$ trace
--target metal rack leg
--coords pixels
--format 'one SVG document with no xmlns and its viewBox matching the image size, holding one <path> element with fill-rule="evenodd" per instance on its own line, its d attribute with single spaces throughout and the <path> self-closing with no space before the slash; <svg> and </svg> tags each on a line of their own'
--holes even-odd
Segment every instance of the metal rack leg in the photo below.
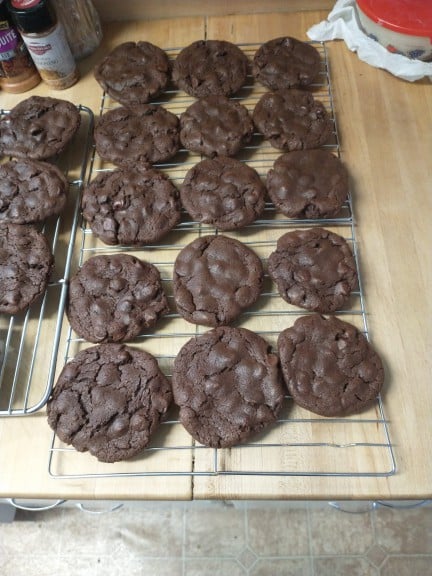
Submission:
<svg viewBox="0 0 432 576">
<path fill-rule="evenodd" d="M 0 503 L 0 523 L 9 523 L 13 522 L 14 518 L 15 518 L 16 508 L 10 504 L 6 503 Z"/>
</svg>

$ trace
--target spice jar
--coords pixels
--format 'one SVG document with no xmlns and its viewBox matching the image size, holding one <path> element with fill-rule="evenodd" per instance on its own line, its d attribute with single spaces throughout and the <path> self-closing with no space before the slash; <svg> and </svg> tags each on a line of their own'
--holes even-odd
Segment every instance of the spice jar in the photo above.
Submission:
<svg viewBox="0 0 432 576">
<path fill-rule="evenodd" d="M 4 91 L 14 93 L 20 93 L 29 90 L 39 84 L 41 79 L 22 39 L 13 25 L 9 14 L 3 0 L 0 0 L 0 86 Z"/>
<path fill-rule="evenodd" d="M 52 0 L 54 6 L 58 17 L 65 30 L 66 36 L 73 55 L 77 61 L 88 56 L 98 47 L 102 39 L 102 29 L 99 16 L 91 0 Z"/>
<path fill-rule="evenodd" d="M 65 89 L 73 85 L 80 77 L 62 25 L 58 20 L 54 9 L 48 0 L 8 0 L 9 9 L 13 19 L 30 53 L 42 79 L 53 89 Z"/>
</svg>

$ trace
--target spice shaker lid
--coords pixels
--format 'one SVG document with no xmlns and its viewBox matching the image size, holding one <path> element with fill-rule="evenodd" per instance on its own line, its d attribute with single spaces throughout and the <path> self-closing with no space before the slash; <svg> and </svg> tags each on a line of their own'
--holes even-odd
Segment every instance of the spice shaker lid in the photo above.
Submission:
<svg viewBox="0 0 432 576">
<path fill-rule="evenodd" d="M 14 19 L 15 23 L 20 30 L 25 33 L 36 33 L 45 31 L 55 25 L 57 21 L 55 13 L 52 7 L 47 0 L 9 0 L 9 9 Z"/>
</svg>

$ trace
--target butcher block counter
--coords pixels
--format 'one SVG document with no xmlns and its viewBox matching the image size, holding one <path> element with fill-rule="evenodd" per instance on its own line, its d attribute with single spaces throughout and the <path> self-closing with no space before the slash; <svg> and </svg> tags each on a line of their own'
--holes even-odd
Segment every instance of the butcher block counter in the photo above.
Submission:
<svg viewBox="0 0 432 576">
<path fill-rule="evenodd" d="M 339 421 L 316 418 L 287 401 L 284 423 L 253 440 L 257 444 L 218 452 L 192 446 L 191 438 L 175 420 L 164 425 L 153 451 L 131 461 L 113 465 L 98 465 L 91 456 L 67 451 L 57 445 L 48 426 L 44 407 L 31 415 L 0 418 L 0 497 L 55 499 L 174 500 L 203 499 L 421 499 L 432 498 L 430 443 L 432 435 L 431 339 L 432 234 L 432 84 L 426 80 L 410 84 L 363 63 L 340 42 L 332 42 L 320 48 L 328 67 L 331 83 L 327 88 L 337 127 L 336 149 L 349 170 L 355 224 L 331 222 L 326 225 L 349 238 L 356 250 L 361 274 L 361 315 L 347 313 L 343 318 L 368 329 L 371 342 L 384 360 L 386 378 L 381 402 L 363 414 Z M 51 92 L 42 84 L 22 96 L 0 93 L 1 108 L 8 109 L 31 94 L 58 96 L 91 109 L 97 118 L 100 110 L 102 92 L 92 75 L 93 66 L 114 46 L 127 40 L 148 40 L 166 49 L 177 49 L 199 39 L 223 39 L 256 48 L 259 43 L 287 34 L 307 41 L 306 30 L 326 17 L 326 10 L 307 12 L 202 16 L 104 23 L 104 42 L 93 55 L 80 63 L 81 81 L 63 92 Z M 238 324 L 267 334 L 273 345 L 279 331 L 292 324 L 296 316 L 282 315 L 277 312 L 247 317 Z M 165 322 L 181 340 L 148 337 L 138 343 L 146 350 L 172 358 L 187 337 L 180 338 L 186 324 L 175 318 Z M 252 228 L 236 237 L 252 242 L 264 260 L 268 257 L 267 241 L 276 228 L 273 221 L 269 228 Z M 38 378 L 39 365 L 48 363 L 51 332 L 47 321 L 33 378 Z M 59 347 L 57 373 L 65 361 L 64 339 L 69 323 L 64 319 Z M 184 245 L 193 238 L 188 228 L 172 241 Z M 71 343 L 68 355 L 73 356 L 81 344 Z M 152 261 L 165 262 L 168 257 L 164 252 Z M 78 258 L 74 253 L 70 269 L 76 270 Z M 65 244 L 71 228 L 62 230 Z M 78 229 L 77 246 L 82 239 Z"/>
</svg>

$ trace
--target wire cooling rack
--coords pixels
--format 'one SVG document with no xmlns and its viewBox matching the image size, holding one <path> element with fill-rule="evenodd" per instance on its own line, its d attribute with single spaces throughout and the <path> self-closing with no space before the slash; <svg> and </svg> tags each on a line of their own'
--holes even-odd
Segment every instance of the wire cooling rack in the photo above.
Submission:
<svg viewBox="0 0 432 576">
<path fill-rule="evenodd" d="M 102 464 L 87 453 L 80 453 L 62 443 L 53 435 L 49 450 L 48 471 L 53 478 L 104 478 L 140 476 L 258 475 L 305 476 L 388 476 L 396 473 L 395 461 L 381 398 L 377 398 L 375 406 L 359 416 L 344 418 L 322 418 L 297 407 L 287 395 L 282 415 L 277 423 L 248 443 L 229 449 L 213 449 L 198 445 L 179 423 L 177 410 L 173 408 L 168 418 L 160 427 L 150 445 L 135 459 L 113 464 Z M 198 236 L 218 233 L 213 227 L 195 222 L 183 211 L 181 223 L 160 243 L 139 248 L 105 246 L 95 237 L 84 221 L 80 221 L 81 237 L 79 249 L 79 265 L 98 253 L 128 252 L 156 265 L 161 273 L 163 285 L 171 306 L 171 313 L 159 322 L 154 332 L 140 335 L 132 344 L 154 354 L 166 375 L 171 377 L 172 363 L 179 349 L 192 337 L 209 329 L 188 323 L 175 312 L 172 287 L 172 274 L 174 261 L 179 251 Z M 345 237 L 354 252 L 359 279 L 359 284 L 348 305 L 337 314 L 358 327 L 368 337 L 367 317 L 361 280 L 351 196 L 336 218 L 313 220 L 288 219 L 277 213 L 271 203 L 267 203 L 262 218 L 242 230 L 223 233 L 238 239 L 250 247 L 261 257 L 265 270 L 269 254 L 275 249 L 277 239 L 289 228 L 305 228 L 313 226 L 324 226 Z M 235 325 L 248 328 L 260 334 L 275 347 L 278 334 L 307 312 L 291 306 L 281 299 L 270 279 L 266 274 L 263 292 L 255 306 L 244 312 Z M 334 128 L 332 137 L 326 147 L 336 154 L 340 152 L 327 54 L 323 44 L 312 43 L 322 54 L 322 68 L 319 81 L 311 87 L 315 97 L 323 102 L 333 119 Z M 260 134 L 255 134 L 252 143 L 237 157 L 254 167 L 263 179 L 280 153 L 269 145 Z M 177 186 L 181 184 L 187 171 L 202 158 L 181 149 L 171 162 L 157 165 Z M 156 102 L 177 115 L 182 112 L 195 100 L 172 87 Z M 251 112 L 265 90 L 249 75 L 247 83 L 236 96 Z M 69 330 L 65 345 L 65 362 L 89 345 Z M 89 174 L 90 181 L 100 172 L 115 168 L 100 159 L 94 149 Z M 101 101 L 100 114 L 119 105 L 104 94 Z M 239 45 L 251 61 L 259 44 Z M 172 61 L 182 48 L 167 50 Z"/>
<path fill-rule="evenodd" d="M 21 416 L 33 413 L 43 407 L 48 399 L 55 375 L 58 350 L 62 328 L 64 307 L 80 204 L 80 196 L 88 164 L 88 156 L 91 148 L 93 125 L 93 112 L 84 106 L 79 106 L 81 121 L 80 129 L 68 147 L 68 151 L 58 157 L 56 163 L 66 175 L 69 186 L 69 196 L 67 206 L 59 217 L 47 219 L 39 229 L 47 236 L 55 261 L 55 268 L 44 296 L 27 310 L 13 316 L 0 315 L 0 416 Z M 9 112 L 1 111 L 2 116 Z"/>
</svg>

